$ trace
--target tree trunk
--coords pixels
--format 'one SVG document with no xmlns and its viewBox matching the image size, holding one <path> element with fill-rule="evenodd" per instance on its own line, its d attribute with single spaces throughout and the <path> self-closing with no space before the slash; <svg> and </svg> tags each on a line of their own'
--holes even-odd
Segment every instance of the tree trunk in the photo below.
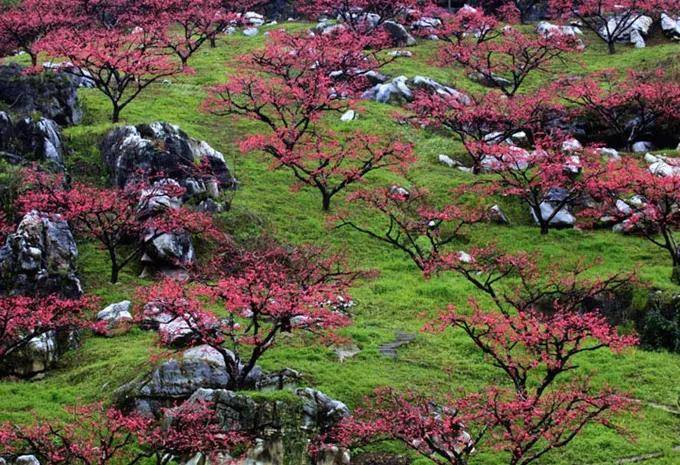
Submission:
<svg viewBox="0 0 680 465">
<path fill-rule="evenodd" d="M 110 280 L 112 284 L 118 283 L 120 268 L 117 262 L 117 257 L 114 250 L 112 248 L 109 252 L 111 263 L 111 275 Z"/>
<path fill-rule="evenodd" d="M 678 251 L 671 252 L 672 258 L 672 264 L 673 262 L 672 269 L 671 280 L 675 285 L 680 285 L 680 258 L 678 255 Z"/>
<path fill-rule="evenodd" d="M 613 41 L 609 41 L 608 44 L 608 53 L 612 55 L 615 54 L 615 42 Z"/>
<path fill-rule="evenodd" d="M 325 211 L 329 211 L 330 209 L 331 197 L 332 196 L 324 192 L 322 192 L 322 210 Z"/>
<path fill-rule="evenodd" d="M 542 220 L 540 222 L 540 231 L 541 235 L 547 235 L 549 232 L 549 223 Z"/>
<path fill-rule="evenodd" d="M 680 285 L 680 264 L 675 263 L 674 265 L 673 263 L 673 268 L 671 277 L 671 281 L 676 285 Z"/>
<path fill-rule="evenodd" d="M 216 48 L 216 38 L 212 37 L 211 37 L 209 41 L 210 47 L 211 48 Z"/>
<path fill-rule="evenodd" d="M 37 54 L 32 52 L 29 52 L 29 54 L 31 61 L 32 67 L 36 67 L 38 58 Z"/>
<path fill-rule="evenodd" d="M 114 106 L 112 111 L 111 120 L 114 124 L 115 123 L 119 122 L 120 118 L 120 113 L 121 111 L 119 107 L 115 105 Z"/>
</svg>

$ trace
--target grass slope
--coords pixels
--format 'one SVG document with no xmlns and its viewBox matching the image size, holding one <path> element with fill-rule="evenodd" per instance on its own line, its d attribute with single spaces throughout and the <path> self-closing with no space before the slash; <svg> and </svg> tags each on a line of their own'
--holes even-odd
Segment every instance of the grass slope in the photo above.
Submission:
<svg viewBox="0 0 680 465">
<path fill-rule="evenodd" d="M 221 41 L 216 49 L 203 48 L 192 61 L 196 74 L 172 79 L 172 84 L 152 87 L 123 113 L 124 123 L 133 124 L 162 120 L 177 124 L 194 137 L 204 139 L 227 155 L 234 164 L 243 189 L 236 194 L 232 211 L 223 215 L 226 226 L 244 241 L 257 229 L 268 228 L 279 238 L 295 243 L 312 242 L 347 251 L 359 266 L 380 270 L 380 278 L 357 286 L 352 292 L 358 304 L 353 326 L 345 331 L 363 350 L 357 357 L 339 364 L 331 351 L 296 338 L 285 341 L 262 361 L 265 368 L 289 367 L 302 371 L 310 384 L 352 405 L 378 385 L 440 391 L 475 390 L 502 379 L 461 334 L 420 335 L 421 312 L 432 315 L 450 302 L 464 307 L 467 297 L 477 292 L 461 279 L 450 275 L 426 281 L 406 259 L 356 233 L 328 229 L 316 192 L 289 193 L 290 176 L 284 171 L 269 171 L 266 157 L 257 154 L 241 155 L 236 144 L 244 135 L 259 130 L 255 123 L 214 117 L 198 111 L 208 85 L 221 82 L 239 66 L 239 56 L 264 43 L 262 35 L 254 38 L 236 37 Z M 0 381 L 0 419 L 26 423 L 38 415 L 60 415 L 60 406 L 106 399 L 116 387 L 149 368 L 148 356 L 153 352 L 153 335 L 136 330 L 124 336 L 111 339 L 89 337 L 81 349 L 69 354 L 55 370 L 39 381 Z M 541 252 L 545 263 L 565 264 L 580 257 L 599 262 L 593 273 L 636 270 L 642 279 L 660 288 L 669 288 L 670 268 L 666 256 L 644 241 L 607 232 L 556 231 L 543 238 L 529 225 L 526 211 L 515 204 L 504 203 L 513 220 L 513 227 L 485 226 L 470 231 L 470 241 L 475 244 L 498 242 L 503 248 Z M 631 437 L 623 437 L 601 427 L 591 427 L 566 450 L 547 456 L 543 462 L 557 465 L 613 463 L 617 458 L 660 451 L 664 455 L 647 463 L 668 465 L 680 462 L 680 453 L 671 450 L 680 442 L 680 417 L 643 404 L 638 415 L 620 419 Z M 616 386 L 643 401 L 674 406 L 680 398 L 680 357 L 666 353 L 635 350 L 618 358 L 606 353 L 589 354 L 578 360 L 583 372 L 592 375 L 595 384 Z M 470 175 L 446 168 L 435 161 L 439 152 L 461 157 L 461 147 L 441 135 L 406 128 L 393 122 L 395 107 L 363 102 L 356 121 L 342 126 L 334 121 L 339 130 L 357 127 L 377 134 L 399 134 L 415 143 L 419 159 L 410 176 L 432 191 L 444 193 L 454 185 L 472 180 Z M 102 183 L 106 179 L 96 144 L 111 127 L 107 102 L 94 90 L 81 91 L 85 114 L 84 124 L 65 130 L 71 152 L 68 161 L 74 177 Z M 604 47 L 591 40 L 586 54 L 559 66 L 560 72 L 581 73 L 607 68 L 638 68 L 672 62 L 679 50 L 677 45 L 661 44 L 641 50 L 620 47 L 618 55 L 608 56 Z M 132 297 L 135 287 L 144 283 L 135 268 L 124 271 L 120 284 L 108 284 L 108 259 L 92 244 L 81 243 L 79 265 L 87 291 L 100 296 L 105 304 Z M 462 89 L 480 89 L 464 77 L 460 69 L 438 69 L 430 63 L 438 45 L 429 41 L 411 49 L 415 57 L 400 60 L 385 70 L 391 75 L 427 75 Z M 418 333 L 416 342 L 400 350 L 397 361 L 380 357 L 378 345 L 390 341 L 398 329 Z M 478 457 L 483 464 L 503 464 L 502 457 L 483 448 Z M 368 182 L 376 185 L 396 181 L 392 174 L 374 173 Z M 537 88 L 551 77 L 541 76 L 528 81 L 528 88 Z M 302 29 L 307 25 L 291 24 L 287 28 Z"/>
</svg>

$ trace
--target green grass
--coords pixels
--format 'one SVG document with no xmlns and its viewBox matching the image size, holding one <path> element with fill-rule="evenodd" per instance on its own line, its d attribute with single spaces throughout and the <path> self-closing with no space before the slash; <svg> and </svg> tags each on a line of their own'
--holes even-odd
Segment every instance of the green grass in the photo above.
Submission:
<svg viewBox="0 0 680 465">
<path fill-rule="evenodd" d="M 216 49 L 203 48 L 192 61 L 195 74 L 172 79 L 172 84 L 152 87 L 122 113 L 125 124 L 134 124 L 163 120 L 177 124 L 194 137 L 205 139 L 232 161 L 243 188 L 235 194 L 233 210 L 222 215 L 225 223 L 239 239 L 246 240 L 264 227 L 280 239 L 294 243 L 314 243 L 348 252 L 357 266 L 379 270 L 379 278 L 358 284 L 352 293 L 357 303 L 354 324 L 343 332 L 363 349 L 354 359 L 339 364 L 330 350 L 313 345 L 303 338 L 289 338 L 263 359 L 264 368 L 290 367 L 302 371 L 307 382 L 353 406 L 375 387 L 385 385 L 441 392 L 473 391 L 502 379 L 460 333 L 433 335 L 420 333 L 423 312 L 432 316 L 449 302 L 464 307 L 468 297 L 477 293 L 461 278 L 449 276 L 426 280 L 403 256 L 352 231 L 328 229 L 316 192 L 304 190 L 293 195 L 288 188 L 291 178 L 285 171 L 270 171 L 264 155 L 238 153 L 237 142 L 245 135 L 260 130 L 254 122 L 211 116 L 198 110 L 208 85 L 219 83 L 239 67 L 238 56 L 263 44 L 263 35 L 253 38 L 236 37 L 222 41 Z M 33 419 L 33 411 L 46 416 L 60 415 L 60 406 L 108 399 L 116 387 L 149 368 L 149 355 L 154 353 L 153 335 L 138 330 L 112 339 L 88 337 L 80 350 L 70 353 L 56 369 L 37 381 L 4 381 L 0 383 L 0 419 L 24 423 Z M 531 224 L 525 209 L 505 201 L 513 226 L 486 226 L 470 229 L 469 243 L 480 245 L 496 242 L 503 248 L 541 253 L 543 265 L 565 265 L 582 257 L 597 263 L 594 275 L 635 270 L 643 281 L 662 289 L 676 290 L 668 280 L 671 270 L 666 256 L 645 241 L 608 232 L 554 231 L 542 238 Z M 664 456 L 646 463 L 662 465 L 680 462 L 680 453 L 671 451 L 680 441 L 680 418 L 663 411 L 642 406 L 638 415 L 623 416 L 620 421 L 631 437 L 623 437 L 601 427 L 591 427 L 566 450 L 545 457 L 544 464 L 611 463 L 615 458 L 660 451 Z M 617 357 L 602 351 L 579 358 L 582 373 L 591 374 L 594 385 L 612 385 L 644 401 L 676 405 L 680 397 L 680 356 L 661 352 L 634 350 Z M 437 164 L 438 153 L 461 156 L 461 147 L 444 136 L 401 126 L 393 121 L 394 107 L 366 102 L 360 104 L 358 120 L 345 125 L 332 121 L 337 128 L 357 128 L 384 135 L 397 134 L 415 143 L 419 160 L 409 176 L 443 197 L 455 185 L 473 180 L 471 176 Z M 81 99 L 85 108 L 85 123 L 65 130 L 71 153 L 67 161 L 75 177 L 102 184 L 106 177 L 97 147 L 100 139 L 111 127 L 107 102 L 94 90 L 81 90 Z M 581 73 L 607 68 L 640 68 L 671 60 L 680 50 L 676 44 L 659 44 L 642 51 L 620 46 L 618 55 L 608 56 L 605 47 L 589 37 L 589 50 L 572 63 L 559 66 L 560 72 Z M 105 254 L 94 245 L 81 243 L 79 266 L 87 292 L 97 295 L 105 304 L 133 297 L 135 287 L 144 284 L 135 268 L 124 270 L 120 284 L 108 284 L 108 264 Z M 458 88 L 482 90 L 466 78 L 460 69 L 438 69 L 431 63 L 438 43 L 428 41 L 413 48 L 414 57 L 401 59 L 386 70 L 391 75 L 426 75 Z M 414 343 L 400 350 L 397 361 L 380 357 L 377 346 L 390 340 L 398 329 L 419 334 Z M 369 176 L 369 184 L 379 185 L 396 180 L 392 174 L 376 173 Z M 482 464 L 503 464 L 501 456 L 482 450 L 479 459 Z M 527 82 L 528 90 L 546 83 L 550 77 L 540 76 Z M 306 26 L 295 23 L 286 27 L 301 29 Z M 335 209 L 344 203 L 338 197 Z"/>
</svg>

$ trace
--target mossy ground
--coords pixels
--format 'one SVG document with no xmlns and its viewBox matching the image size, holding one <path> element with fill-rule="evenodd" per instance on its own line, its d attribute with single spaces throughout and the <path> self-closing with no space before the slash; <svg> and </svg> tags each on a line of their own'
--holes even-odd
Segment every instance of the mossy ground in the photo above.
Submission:
<svg viewBox="0 0 680 465">
<path fill-rule="evenodd" d="M 357 285 L 352 294 L 357 303 L 353 325 L 343 332 L 363 349 L 357 357 L 340 364 L 330 350 L 296 337 L 284 341 L 263 359 L 264 368 L 290 367 L 302 371 L 308 383 L 353 406 L 377 385 L 445 392 L 477 390 L 486 385 L 503 381 L 461 333 L 420 334 L 424 314 L 432 316 L 449 302 L 463 307 L 475 290 L 460 277 L 446 276 L 425 280 L 404 257 L 352 231 L 329 229 L 315 191 L 289 192 L 290 175 L 284 171 L 270 171 L 264 155 L 239 153 L 237 142 L 245 135 L 260 130 L 254 122 L 217 117 L 201 112 L 199 107 L 206 94 L 205 87 L 222 81 L 239 67 L 239 56 L 263 44 L 263 35 L 253 38 L 237 37 L 221 40 L 217 49 L 204 48 L 191 61 L 196 74 L 173 78 L 171 84 L 152 87 L 123 112 L 124 123 L 134 124 L 162 120 L 179 125 L 192 136 L 203 139 L 227 155 L 242 186 L 233 199 L 233 209 L 221 218 L 230 230 L 243 241 L 263 227 L 282 240 L 298 243 L 314 243 L 346 251 L 358 266 L 380 270 L 379 278 Z M 4 381 L 0 383 L 0 419 L 26 423 L 38 415 L 59 416 L 61 406 L 107 399 L 115 388 L 150 367 L 149 356 L 155 352 L 153 335 L 135 329 L 127 335 L 110 339 L 88 337 L 80 350 L 70 353 L 56 369 L 38 381 Z M 597 263 L 593 274 L 636 271 L 641 280 L 659 288 L 671 289 L 669 260 L 662 252 L 643 240 L 602 231 L 588 232 L 576 230 L 553 231 L 542 238 L 531 224 L 524 209 L 505 200 L 513 225 L 509 227 L 483 225 L 469 230 L 470 244 L 481 245 L 496 241 L 502 248 L 539 252 L 544 264 L 567 264 L 581 258 Z M 613 463 L 617 458 L 653 452 L 663 452 L 663 457 L 646 462 L 655 465 L 679 463 L 680 454 L 671 449 L 680 443 L 680 416 L 643 405 L 637 415 L 624 415 L 619 421 L 629 434 L 624 437 L 602 427 L 589 427 L 569 448 L 546 456 L 542 463 L 563 464 Z M 578 359 L 582 373 L 591 375 L 594 384 L 614 386 L 645 402 L 677 406 L 680 398 L 680 356 L 661 352 L 633 350 L 619 357 L 601 351 Z M 364 102 L 359 105 L 359 120 L 346 124 L 332 121 L 340 131 L 358 128 L 380 134 L 397 134 L 415 143 L 419 160 L 409 177 L 442 196 L 455 185 L 471 181 L 471 176 L 438 164 L 437 154 L 462 155 L 461 147 L 447 137 L 398 125 L 392 116 L 397 107 Z M 110 127 L 108 102 L 94 90 L 80 91 L 86 115 L 83 124 L 65 130 L 71 153 L 67 159 L 73 176 L 93 182 L 106 181 L 97 143 Z M 620 46 L 617 55 L 609 56 L 602 44 L 590 39 L 587 52 L 558 67 L 561 73 L 582 73 L 606 68 L 637 69 L 673 62 L 680 52 L 678 44 L 660 43 L 641 50 Z M 132 297 L 136 286 L 144 284 L 135 268 L 124 270 L 120 284 L 108 284 L 108 259 L 95 245 L 81 242 L 79 266 L 87 291 L 100 297 L 105 304 Z M 438 43 L 427 42 L 411 48 L 415 57 L 402 59 L 387 68 L 388 75 L 426 75 L 461 89 L 481 89 L 466 79 L 460 68 L 437 69 L 432 62 Z M 400 350 L 397 360 L 387 360 L 378 353 L 378 345 L 390 341 L 399 329 L 419 334 L 414 343 Z M 478 458 L 482 464 L 504 464 L 502 457 L 482 447 Z M 367 181 L 374 186 L 397 181 L 391 173 L 373 173 Z M 543 86 L 552 76 L 539 76 L 528 80 L 527 89 Z M 302 29 L 307 25 L 291 24 L 287 28 Z M 337 198 L 334 208 L 341 208 L 344 200 Z"/>
</svg>

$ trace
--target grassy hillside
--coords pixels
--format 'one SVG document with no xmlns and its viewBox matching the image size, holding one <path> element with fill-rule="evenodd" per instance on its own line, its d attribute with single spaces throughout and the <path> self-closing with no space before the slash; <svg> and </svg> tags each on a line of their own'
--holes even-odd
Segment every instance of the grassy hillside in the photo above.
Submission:
<svg viewBox="0 0 680 465">
<path fill-rule="evenodd" d="M 253 122 L 212 116 L 199 111 L 206 86 L 224 81 L 227 75 L 239 67 L 239 56 L 264 43 L 262 34 L 255 38 L 237 37 L 221 40 L 217 49 L 203 48 L 191 62 L 196 74 L 173 78 L 171 84 L 160 84 L 148 90 L 123 113 L 124 123 L 132 124 L 162 120 L 178 125 L 195 138 L 204 139 L 228 156 L 242 187 L 235 195 L 232 211 L 222 214 L 221 222 L 239 239 L 246 240 L 263 227 L 283 240 L 298 243 L 309 242 L 347 251 L 358 266 L 380 270 L 379 278 L 359 285 L 352 291 L 356 302 L 354 324 L 343 332 L 363 349 L 356 357 L 340 364 L 331 351 L 297 338 L 286 340 L 262 361 L 265 368 L 289 367 L 302 371 L 308 383 L 352 406 L 378 385 L 449 392 L 478 389 L 501 379 L 462 334 L 449 333 L 439 336 L 419 333 L 422 312 L 433 316 L 449 302 L 462 306 L 476 291 L 461 278 L 451 275 L 425 280 L 408 260 L 363 236 L 346 230 L 329 229 L 316 192 L 308 191 L 292 194 L 288 188 L 291 177 L 284 171 L 270 171 L 264 154 L 240 154 L 237 141 L 260 128 Z M 680 416 L 646 403 L 680 408 L 680 355 L 634 350 L 617 357 L 604 352 L 581 356 L 578 362 L 584 373 L 591 373 L 595 385 L 610 385 L 629 393 L 643 402 L 637 415 L 620 418 L 630 436 L 621 436 L 601 427 L 591 427 L 566 450 L 547 456 L 542 463 L 559 465 L 610 463 L 621 457 L 657 452 L 663 455 L 646 463 L 657 465 L 680 463 L 680 451 L 672 451 L 680 442 Z M 58 415 L 62 405 L 106 399 L 116 387 L 147 369 L 153 348 L 153 335 L 136 330 L 124 336 L 110 339 L 90 337 L 85 340 L 82 349 L 69 354 L 55 371 L 36 381 L 0 381 L 0 420 L 31 421 L 34 410 L 43 415 Z M 541 237 L 529 221 L 526 210 L 506 200 L 502 205 L 511 214 L 512 226 L 484 226 L 470 229 L 469 242 L 478 246 L 494 242 L 507 249 L 540 252 L 544 264 L 567 264 L 581 257 L 598 263 L 592 273 L 599 274 L 635 270 L 643 281 L 662 289 L 671 289 L 669 259 L 646 241 L 602 231 L 563 230 Z M 459 145 L 440 135 L 401 126 L 392 120 L 396 107 L 365 102 L 359 108 L 359 120 L 348 123 L 331 122 L 340 130 L 359 128 L 382 134 L 396 133 L 415 143 L 419 160 L 409 176 L 432 191 L 444 194 L 457 184 L 470 181 L 472 176 L 438 164 L 437 155 L 463 156 Z M 95 182 L 106 182 L 97 143 L 110 128 L 107 101 L 95 90 L 80 91 L 85 112 L 84 124 L 65 130 L 68 146 L 73 150 L 67 160 L 73 176 Z M 558 66 L 561 73 L 582 73 L 605 68 L 639 68 L 677 61 L 680 46 L 664 43 L 641 50 L 620 47 L 618 55 L 607 55 L 605 47 L 591 40 L 586 53 Z M 108 284 L 108 258 L 93 244 L 81 243 L 79 265 L 86 291 L 101 297 L 103 305 L 132 297 L 135 287 L 145 283 L 137 277 L 139 269 L 126 269 L 119 285 Z M 425 75 L 464 90 L 476 87 L 457 69 L 438 69 L 430 62 L 438 44 L 431 41 L 411 48 L 415 57 L 402 59 L 387 68 L 389 75 Z M 397 330 L 417 333 L 416 342 L 400 350 L 397 361 L 380 356 L 378 346 L 391 340 Z M 400 181 L 391 174 L 376 173 L 369 176 L 369 183 L 377 185 Z M 484 464 L 502 463 L 497 455 L 481 450 Z M 552 77 L 542 76 L 528 82 L 529 89 L 539 87 Z M 303 24 L 290 24 L 289 28 L 305 28 Z"/>
</svg>

